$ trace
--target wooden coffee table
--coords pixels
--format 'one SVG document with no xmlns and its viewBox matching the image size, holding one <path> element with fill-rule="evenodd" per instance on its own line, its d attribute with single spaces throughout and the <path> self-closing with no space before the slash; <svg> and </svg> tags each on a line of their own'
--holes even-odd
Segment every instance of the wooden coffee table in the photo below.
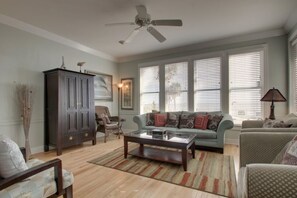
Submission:
<svg viewBox="0 0 297 198">
<path fill-rule="evenodd" d="M 129 152 L 129 154 L 139 157 L 166 162 L 177 164 L 182 164 L 185 171 L 187 170 L 188 157 L 192 155 L 192 158 L 195 158 L 195 143 L 194 139 L 196 135 L 188 133 L 183 133 L 173 132 L 167 131 L 165 135 L 161 137 L 163 138 L 157 137 L 157 138 L 152 136 L 152 131 L 148 130 L 139 130 L 141 131 L 136 131 L 129 133 L 124 134 L 124 157 L 127 158 L 128 152 L 128 142 L 132 142 L 139 143 L 139 147 Z M 158 148 L 149 146 L 143 146 L 145 145 L 153 145 L 158 146 Z M 191 149 L 191 153 L 192 154 L 188 153 L 188 149 Z M 173 149 L 168 149 L 166 148 L 175 148 Z"/>
</svg>

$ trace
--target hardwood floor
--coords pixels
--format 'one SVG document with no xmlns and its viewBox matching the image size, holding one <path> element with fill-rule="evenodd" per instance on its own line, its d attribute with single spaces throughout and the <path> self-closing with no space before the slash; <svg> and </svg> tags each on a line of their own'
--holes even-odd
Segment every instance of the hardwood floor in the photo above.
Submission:
<svg viewBox="0 0 297 198">
<path fill-rule="evenodd" d="M 115 197 L 124 198 L 155 198 L 164 198 L 168 197 L 173 198 L 185 197 L 190 198 L 218 198 L 219 196 L 196 190 L 144 177 L 135 175 L 89 163 L 87 161 L 108 153 L 117 148 L 123 146 L 123 138 L 119 139 L 110 137 L 105 144 L 103 142 L 103 138 L 97 138 L 97 145 L 93 146 L 91 143 L 84 143 L 83 145 L 63 150 L 63 155 L 59 156 L 62 161 L 63 168 L 72 171 L 75 179 L 73 189 L 75 198 L 111 198 Z M 235 160 L 236 173 L 238 173 L 238 167 L 239 161 L 238 154 L 239 150 L 237 146 L 233 145 L 225 145 L 225 149 L 224 154 L 229 155 L 233 155 Z M 46 161 L 52 159 L 57 158 L 55 151 L 48 151 L 50 152 L 36 154 L 32 156 Z"/>
</svg>

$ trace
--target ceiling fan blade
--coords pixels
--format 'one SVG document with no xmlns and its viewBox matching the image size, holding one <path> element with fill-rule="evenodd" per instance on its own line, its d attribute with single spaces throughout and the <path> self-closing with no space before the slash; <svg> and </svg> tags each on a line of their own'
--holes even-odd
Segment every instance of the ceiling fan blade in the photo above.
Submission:
<svg viewBox="0 0 297 198">
<path fill-rule="evenodd" d="M 152 25 L 159 26 L 181 26 L 183 25 L 182 20 L 178 19 L 173 19 L 171 20 L 152 20 L 151 23 Z"/>
<path fill-rule="evenodd" d="M 163 42 L 167 39 L 158 31 L 153 27 L 148 27 L 147 30 L 151 35 L 155 37 L 158 41 L 162 43 Z"/>
<path fill-rule="evenodd" d="M 138 14 L 138 16 L 141 18 L 146 18 L 147 16 L 147 11 L 145 6 L 143 5 L 140 5 L 136 6 L 136 7 Z"/>
<path fill-rule="evenodd" d="M 138 33 L 140 30 L 140 28 L 137 28 L 133 30 L 128 37 L 124 40 L 120 40 L 119 43 L 121 44 L 125 44 L 131 42 Z"/>
<path fill-rule="evenodd" d="M 123 22 L 121 23 L 109 23 L 104 25 L 107 26 L 115 26 L 128 25 L 135 25 L 135 23 L 133 22 Z"/>
</svg>

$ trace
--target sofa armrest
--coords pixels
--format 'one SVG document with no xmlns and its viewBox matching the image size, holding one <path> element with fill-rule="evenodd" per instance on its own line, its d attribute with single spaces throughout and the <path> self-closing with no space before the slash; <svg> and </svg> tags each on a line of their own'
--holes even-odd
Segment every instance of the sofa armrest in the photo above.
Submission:
<svg viewBox="0 0 297 198">
<path fill-rule="evenodd" d="M 140 130 L 144 128 L 146 124 L 146 114 L 142 114 L 140 115 L 136 115 L 133 117 L 133 121 L 138 125 L 138 130 Z"/>
<path fill-rule="evenodd" d="M 284 197 L 297 198 L 297 166 L 286 165 L 264 164 L 252 164 L 247 166 L 246 173 L 247 193 L 248 197 L 253 197 L 257 198 L 264 197 Z"/>
<path fill-rule="evenodd" d="M 227 114 L 223 114 L 223 118 L 219 124 L 218 126 L 217 133 L 218 145 L 223 148 L 224 144 L 224 135 L 226 130 L 231 129 L 234 127 L 233 119 L 232 119 L 231 115 Z"/>
<path fill-rule="evenodd" d="M 264 123 L 264 121 L 262 120 L 244 120 L 242 123 L 242 129 L 249 128 L 262 128 L 262 127 Z"/>
<path fill-rule="evenodd" d="M 62 168 L 62 164 L 60 159 L 55 159 L 51 160 L 42 164 L 38 165 L 19 173 L 7 178 L 0 180 L 0 190 L 2 190 L 29 177 L 36 175 L 36 174 L 51 168 L 54 167 L 54 177 L 56 182 L 57 188 L 57 195 L 62 195 L 63 193 L 63 187 Z"/>
<path fill-rule="evenodd" d="M 245 133 L 241 133 L 239 137 L 240 145 L 240 167 L 244 167 L 248 164 L 255 163 L 271 163 L 276 156 L 288 142 L 292 140 L 296 133 L 283 133 L 271 132 L 273 133 L 265 132 L 247 132 Z"/>
</svg>

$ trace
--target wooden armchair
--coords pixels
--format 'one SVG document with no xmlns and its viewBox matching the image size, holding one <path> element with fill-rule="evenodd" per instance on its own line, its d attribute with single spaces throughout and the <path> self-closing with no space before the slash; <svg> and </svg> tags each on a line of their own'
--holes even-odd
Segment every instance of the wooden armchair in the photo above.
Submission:
<svg viewBox="0 0 297 198">
<path fill-rule="evenodd" d="M 73 177 L 72 173 L 62 169 L 62 163 L 60 159 L 55 159 L 45 162 L 35 159 L 27 161 L 29 169 L 19 173 L 7 178 L 0 178 L 0 197 L 22 197 L 24 194 L 27 197 L 58 197 L 62 195 L 65 198 L 73 198 L 73 190 L 72 185 L 73 181 Z"/>
<path fill-rule="evenodd" d="M 109 111 L 108 107 L 104 106 L 95 106 L 95 114 L 97 126 L 97 132 L 101 132 L 105 134 L 104 138 L 104 142 L 106 142 L 106 138 L 108 137 L 110 133 L 114 133 L 115 134 L 120 138 L 121 128 L 120 119 L 119 121 L 119 116 L 111 116 Z M 105 117 L 106 115 L 107 117 L 107 118 Z"/>
</svg>

